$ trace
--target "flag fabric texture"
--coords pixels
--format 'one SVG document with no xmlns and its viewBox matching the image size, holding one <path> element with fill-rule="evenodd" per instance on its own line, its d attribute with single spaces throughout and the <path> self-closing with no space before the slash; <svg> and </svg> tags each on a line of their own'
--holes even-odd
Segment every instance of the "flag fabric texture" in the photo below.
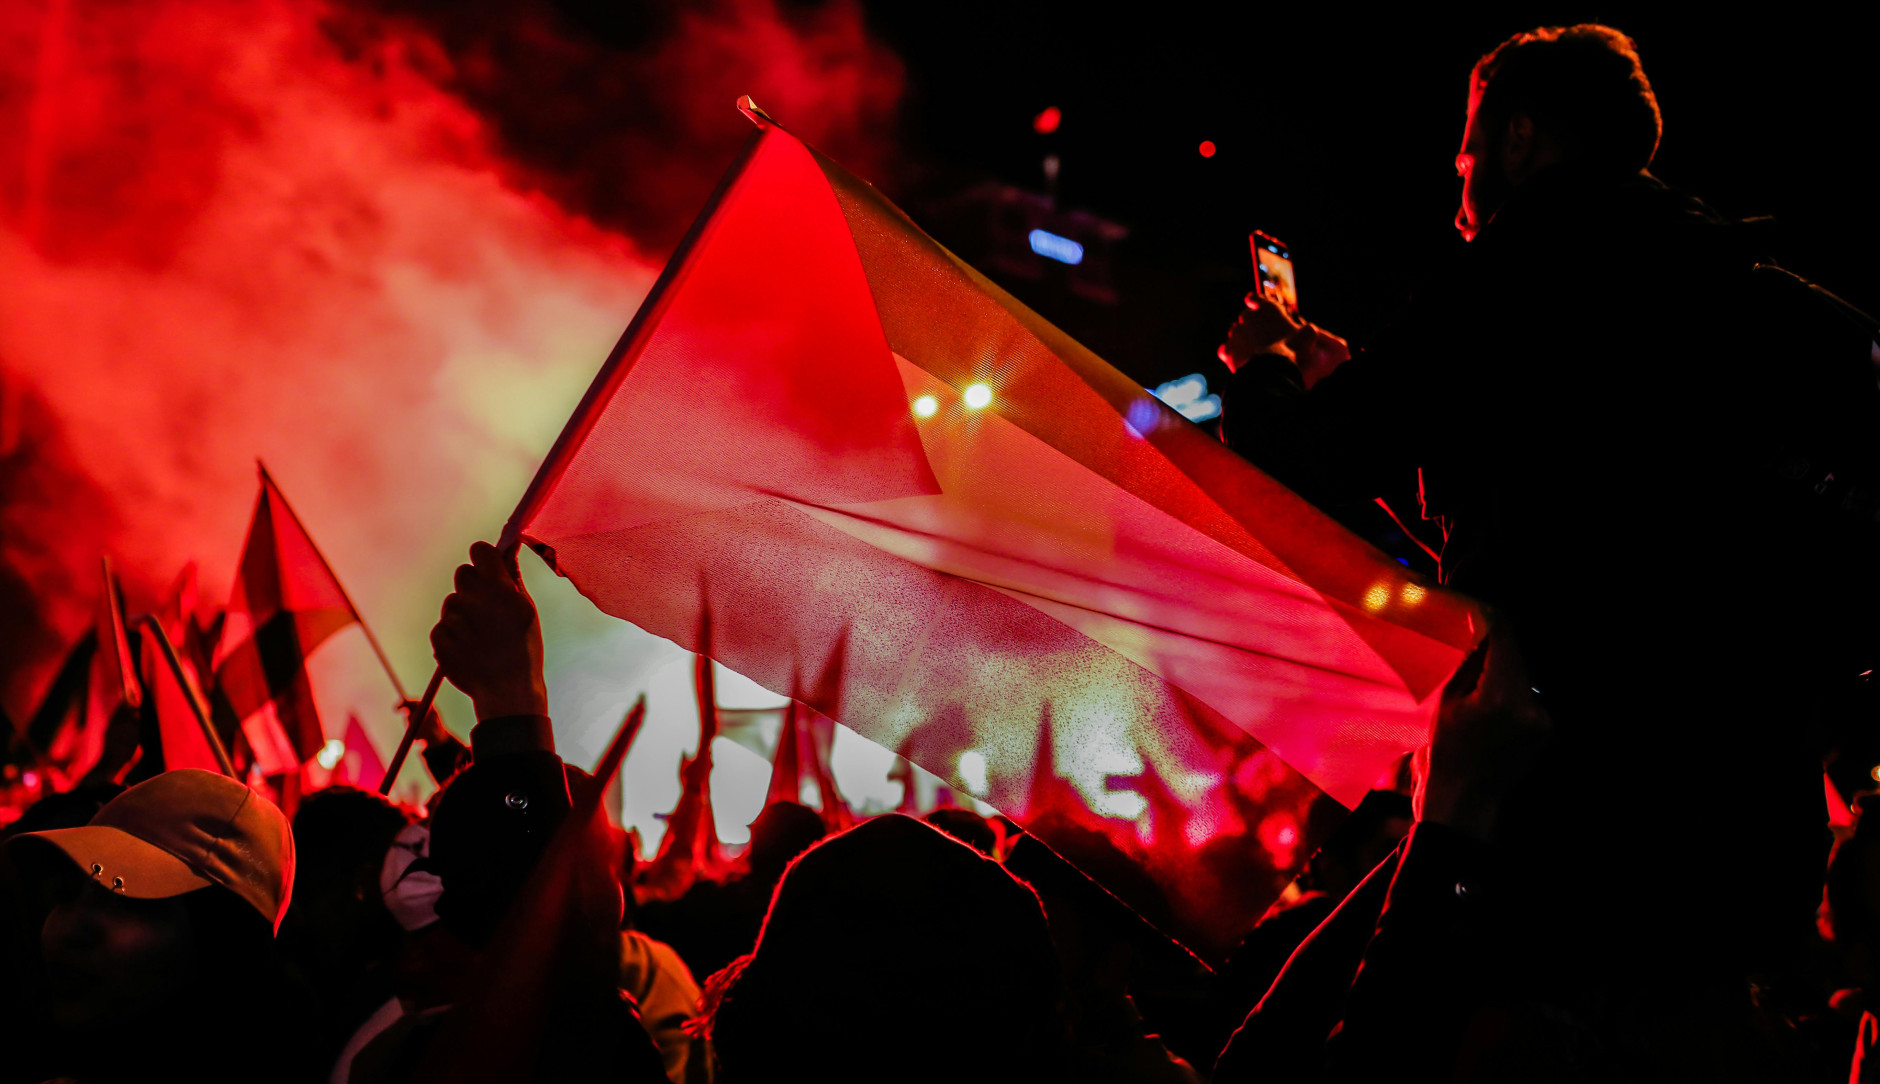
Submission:
<svg viewBox="0 0 1880 1084">
<path fill-rule="evenodd" d="M 1099 836 L 1151 873 L 1196 947 L 1221 951 L 1282 885 L 1308 803 L 1325 794 L 1349 807 L 1427 736 L 1442 686 L 1476 642 L 1483 623 L 1470 602 L 1430 586 L 1261 473 L 934 242 L 877 191 L 780 128 L 745 100 L 758 129 L 603 367 L 509 523 L 505 539 L 527 543 L 601 609 L 698 651 L 708 609 L 713 658 L 904 755 L 1053 841 Z"/>
<path fill-rule="evenodd" d="M 258 499 L 213 659 L 218 698 L 217 713 L 229 725 L 238 725 L 264 775 L 293 773 L 322 748 L 325 738 L 305 670 L 306 657 L 330 636 L 358 620 L 356 611 L 320 552 L 266 470 L 261 469 Z"/>
</svg>

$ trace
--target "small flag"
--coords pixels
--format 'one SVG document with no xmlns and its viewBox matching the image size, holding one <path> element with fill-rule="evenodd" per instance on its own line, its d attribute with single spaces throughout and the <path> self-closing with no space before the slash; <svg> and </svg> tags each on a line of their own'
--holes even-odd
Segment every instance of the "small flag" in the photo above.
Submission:
<svg viewBox="0 0 1880 1084">
<path fill-rule="evenodd" d="M 146 632 L 141 638 L 142 669 L 145 685 L 156 719 L 160 748 L 154 752 L 159 756 L 162 771 L 193 768 L 221 774 L 223 770 L 221 762 L 211 747 L 202 725 L 207 709 L 198 680 L 189 661 L 178 656 L 179 666 L 173 670 L 160 648 L 155 635 Z M 154 751 L 146 750 L 146 757 Z"/>
<path fill-rule="evenodd" d="M 267 472 L 261 469 L 260 491 L 213 661 L 218 695 L 218 716 L 227 713 L 222 722 L 239 725 L 265 775 L 294 771 L 320 751 L 325 740 L 305 668 L 306 657 L 330 636 L 359 619 L 331 569 Z"/>
</svg>

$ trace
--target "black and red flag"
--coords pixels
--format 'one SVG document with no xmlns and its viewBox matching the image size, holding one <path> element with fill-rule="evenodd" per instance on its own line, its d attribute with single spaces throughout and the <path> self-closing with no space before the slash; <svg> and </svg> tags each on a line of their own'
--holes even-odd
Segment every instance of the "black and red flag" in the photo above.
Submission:
<svg viewBox="0 0 1880 1084">
<path fill-rule="evenodd" d="M 335 633 L 359 621 L 358 614 L 326 561 L 264 467 L 260 469 L 260 491 L 213 660 L 220 722 L 231 729 L 238 724 L 264 776 L 294 772 L 321 749 L 325 740 L 305 668 L 307 656 Z"/>
</svg>

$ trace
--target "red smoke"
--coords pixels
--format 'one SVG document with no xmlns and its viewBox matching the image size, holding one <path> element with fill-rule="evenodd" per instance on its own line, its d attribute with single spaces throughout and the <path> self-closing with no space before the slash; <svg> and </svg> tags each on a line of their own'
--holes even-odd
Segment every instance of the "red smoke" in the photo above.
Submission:
<svg viewBox="0 0 1880 1084">
<path fill-rule="evenodd" d="M 878 176 L 900 86 L 899 62 L 868 38 L 852 4 L 786 17 L 768 0 L 677 11 L 641 44 L 616 48 L 578 40 L 540 12 L 472 24 L 307 0 L 39 0 L 0 7 L 0 388 L 0 704 L 22 716 L 90 608 L 98 553 L 110 552 L 125 574 L 132 610 L 147 608 L 186 559 L 202 561 L 205 599 L 223 599 L 255 492 L 254 457 L 263 456 L 411 681 L 429 671 L 424 636 L 467 540 L 493 534 L 653 275 L 749 129 L 731 104 L 744 91 L 817 143 Z"/>
</svg>

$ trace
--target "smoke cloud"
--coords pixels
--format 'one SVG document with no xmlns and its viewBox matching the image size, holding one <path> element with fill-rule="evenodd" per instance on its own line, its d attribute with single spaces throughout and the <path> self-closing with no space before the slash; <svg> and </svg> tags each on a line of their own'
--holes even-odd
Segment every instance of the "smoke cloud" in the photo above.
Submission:
<svg viewBox="0 0 1880 1084">
<path fill-rule="evenodd" d="M 427 631 L 469 540 L 493 535 L 673 245 L 750 129 L 731 104 L 746 91 L 812 140 L 869 171 L 882 165 L 902 80 L 898 61 L 868 38 L 857 8 L 841 2 L 786 17 L 771 0 L 672 10 L 630 45 L 605 45 L 570 34 L 543 10 L 472 20 L 420 10 L 284 0 L 39 0 L 0 7 L 0 388 L 0 701 L 16 718 L 29 711 L 59 655 L 88 619 L 102 552 L 124 573 L 132 610 L 149 608 L 187 560 L 201 562 L 204 599 L 224 599 L 255 494 L 255 458 L 264 459 L 411 684 L 430 673 Z M 650 638 L 602 618 L 554 584 L 540 585 L 551 648 L 588 674 L 556 701 L 600 726 L 666 657 Z M 337 639 L 319 654 L 315 682 L 331 734 L 355 706 L 383 748 L 390 745 L 389 689 L 361 643 Z"/>
</svg>

